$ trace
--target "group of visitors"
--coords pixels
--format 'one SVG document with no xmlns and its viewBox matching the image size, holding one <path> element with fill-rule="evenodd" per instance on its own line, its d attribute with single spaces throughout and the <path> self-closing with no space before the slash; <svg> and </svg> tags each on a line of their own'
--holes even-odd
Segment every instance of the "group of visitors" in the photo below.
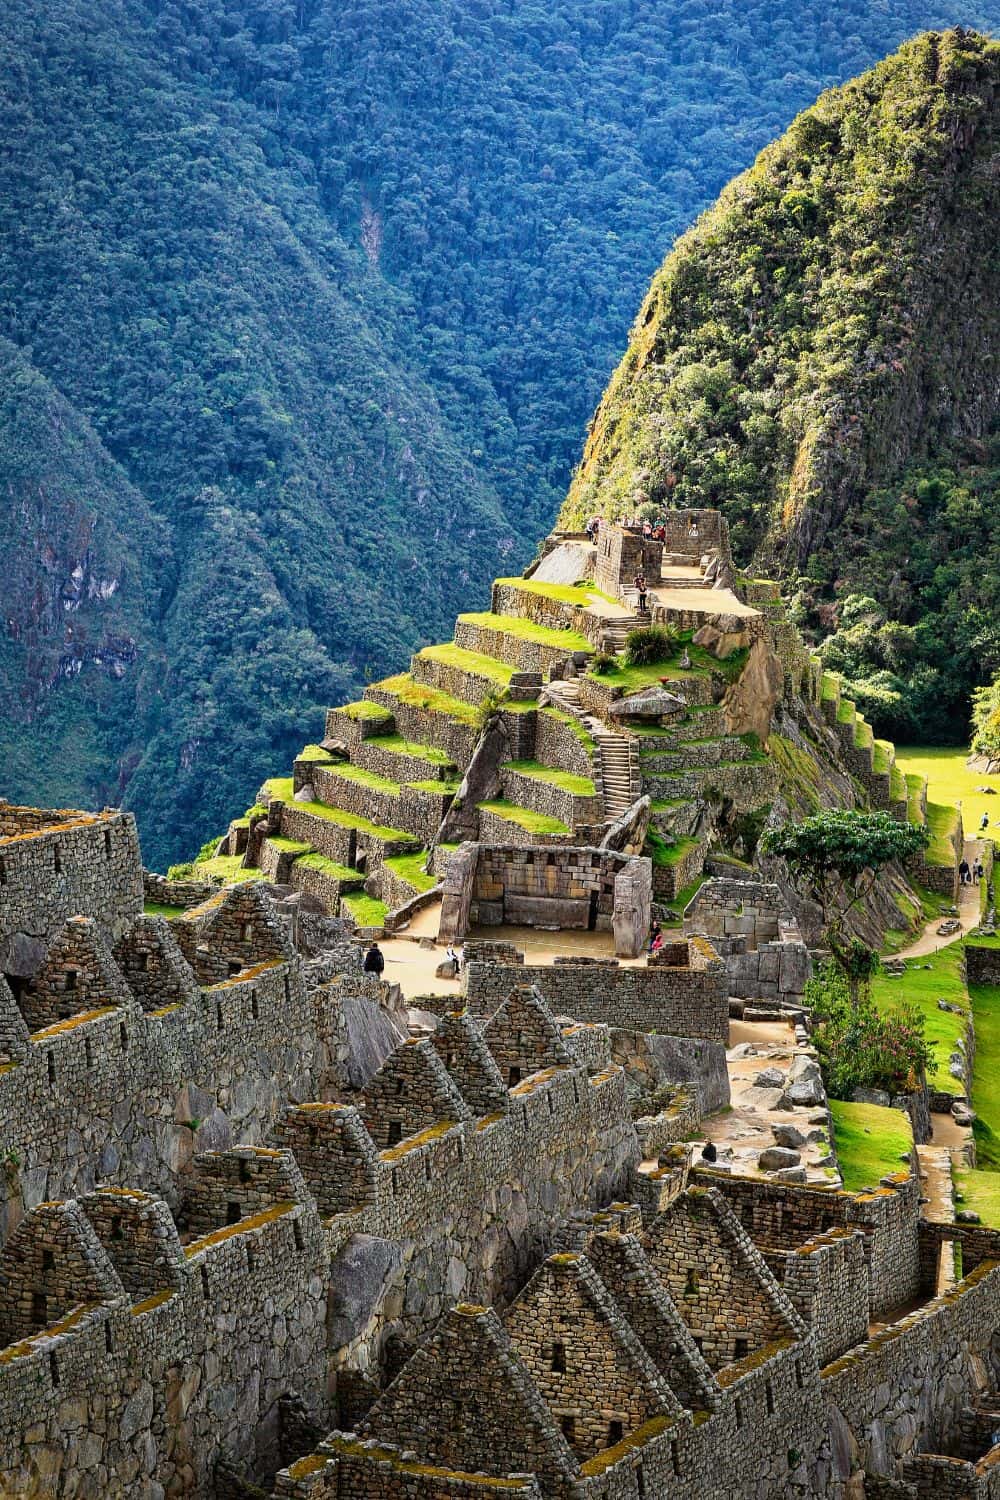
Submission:
<svg viewBox="0 0 1000 1500">
<path fill-rule="evenodd" d="M 654 919 L 651 925 L 649 937 L 648 950 L 651 955 L 658 953 L 663 946 L 664 941 L 660 923 Z"/>
<path fill-rule="evenodd" d="M 964 885 L 973 884 L 978 885 L 984 877 L 984 867 L 980 858 L 976 857 L 971 864 L 963 857 L 959 865 L 960 883 Z"/>
</svg>

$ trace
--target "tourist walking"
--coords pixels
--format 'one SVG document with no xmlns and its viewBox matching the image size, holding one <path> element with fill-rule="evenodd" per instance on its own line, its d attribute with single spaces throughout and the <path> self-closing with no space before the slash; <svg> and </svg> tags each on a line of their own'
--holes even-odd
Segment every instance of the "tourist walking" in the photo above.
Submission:
<svg viewBox="0 0 1000 1500">
<path fill-rule="evenodd" d="M 970 883 L 970 867 L 964 856 L 960 863 L 959 867 L 960 883 L 964 885 Z"/>
<path fill-rule="evenodd" d="M 384 956 L 378 945 L 377 941 L 373 941 L 364 958 L 363 968 L 366 973 L 371 973 L 380 977 L 384 969 L 385 963 Z"/>
<path fill-rule="evenodd" d="M 661 927 L 658 921 L 654 920 L 651 925 L 648 943 L 649 951 L 652 951 L 657 938 L 662 938 Z"/>
<path fill-rule="evenodd" d="M 975 882 L 977 886 L 984 877 L 985 871 L 981 860 L 977 858 L 974 865 L 974 876 Z"/>
<path fill-rule="evenodd" d="M 988 814 L 984 812 L 981 818 L 980 827 L 980 831 L 983 831 L 987 829 L 989 822 Z"/>
</svg>

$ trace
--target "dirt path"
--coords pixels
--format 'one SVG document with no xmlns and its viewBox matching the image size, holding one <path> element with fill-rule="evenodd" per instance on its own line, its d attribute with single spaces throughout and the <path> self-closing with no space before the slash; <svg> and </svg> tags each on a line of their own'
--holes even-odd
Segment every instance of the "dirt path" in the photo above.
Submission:
<svg viewBox="0 0 1000 1500">
<path fill-rule="evenodd" d="M 903 959 L 925 956 L 961 939 L 968 932 L 978 925 L 980 917 L 980 889 L 978 885 L 962 885 L 959 891 L 959 919 L 962 929 L 948 936 L 939 936 L 937 929 L 943 919 L 939 916 L 928 923 L 920 937 L 894 956 Z M 971 865 L 982 852 L 982 843 L 975 839 L 966 839 L 964 847 L 964 857 Z"/>
</svg>

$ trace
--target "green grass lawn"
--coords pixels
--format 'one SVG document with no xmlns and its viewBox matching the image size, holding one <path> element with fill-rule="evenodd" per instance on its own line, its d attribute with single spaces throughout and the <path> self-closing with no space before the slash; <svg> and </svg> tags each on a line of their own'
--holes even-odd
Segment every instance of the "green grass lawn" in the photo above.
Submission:
<svg viewBox="0 0 1000 1500">
<path fill-rule="evenodd" d="M 983 813 L 988 815 L 990 823 L 989 837 L 997 836 L 1000 831 L 1000 775 L 989 776 L 979 771 L 970 770 L 965 763 L 968 753 L 966 746 L 952 748 L 908 746 L 896 748 L 897 763 L 905 772 L 922 774 L 927 777 L 929 797 L 937 804 L 961 805 L 966 835 L 977 833 Z M 990 786 L 996 795 L 983 794 L 976 791 L 979 786 Z"/>
<path fill-rule="evenodd" d="M 432 745 L 426 745 L 418 741 L 410 740 L 400 733 L 373 736 L 369 742 L 391 753 L 406 754 L 426 761 L 432 764 L 457 769 L 448 753 Z"/>
<path fill-rule="evenodd" d="M 434 687 L 416 682 L 410 673 L 401 673 L 371 685 L 390 694 L 408 706 L 426 710 L 466 725 L 475 726 L 477 722 L 477 713 L 474 705 Z"/>
<path fill-rule="evenodd" d="M 414 838 L 401 830 L 376 824 L 368 819 L 316 801 L 296 802 L 293 795 L 291 778 L 271 778 L 266 784 L 268 796 L 292 804 L 300 810 L 325 819 L 342 827 L 355 829 L 385 840 L 400 840 Z"/>
<path fill-rule="evenodd" d="M 591 797 L 597 794 L 593 779 L 573 773 L 555 769 L 530 760 L 519 760 L 506 763 L 506 768 L 524 775 L 532 779 L 549 783 L 570 794 Z"/>
<path fill-rule="evenodd" d="M 264 879 L 263 872 L 258 869 L 245 869 L 242 865 L 243 855 L 223 855 L 195 862 L 193 866 L 192 877 L 196 879 L 220 878 L 227 884 L 235 884 L 250 880 Z"/>
<path fill-rule="evenodd" d="M 567 726 L 584 748 L 591 754 L 595 748 L 595 741 L 584 724 L 570 714 L 564 711 L 551 706 L 545 706 L 540 712 Z"/>
<path fill-rule="evenodd" d="M 568 835 L 571 830 L 561 820 L 520 807 L 504 799 L 497 799 L 477 804 L 481 810 L 489 811 L 534 833 L 539 834 Z"/>
<path fill-rule="evenodd" d="M 690 670 L 681 669 L 676 662 L 683 647 L 678 647 L 677 655 L 669 660 L 642 666 L 626 666 L 621 658 L 615 658 L 616 665 L 599 674 L 591 673 L 596 681 L 621 688 L 628 694 L 656 684 L 663 678 L 673 681 L 682 681 L 705 675 L 714 670 L 729 676 L 732 670 L 731 664 L 739 657 L 740 670 L 746 658 L 746 652 L 739 652 L 725 662 L 718 662 L 700 647 L 687 644 L 692 666 Z"/>
<path fill-rule="evenodd" d="M 430 889 L 438 883 L 438 877 L 428 873 L 422 868 L 428 856 L 426 849 L 410 854 L 392 857 L 384 861 L 385 865 L 394 872 L 397 876 L 411 885 L 420 893 Z"/>
<path fill-rule="evenodd" d="M 921 774 L 914 772 L 904 772 L 904 778 L 906 790 L 908 808 L 907 812 L 908 820 L 915 825 L 923 826 L 925 822 L 925 816 L 923 808 L 924 796 L 924 779 Z"/>
<path fill-rule="evenodd" d="M 647 843 L 653 864 L 663 867 L 673 867 L 692 849 L 697 846 L 698 840 L 690 837 L 681 838 L 671 845 L 656 829 L 651 827 L 647 834 Z"/>
<path fill-rule="evenodd" d="M 338 706 L 337 711 L 345 714 L 354 719 L 372 719 L 389 717 L 390 713 L 384 706 L 368 700 L 360 700 Z"/>
<path fill-rule="evenodd" d="M 954 805 L 937 803 L 928 801 L 927 805 L 925 826 L 931 837 L 925 855 L 928 864 L 945 866 L 954 868 L 956 863 L 954 846 L 952 839 L 956 829 L 959 815 L 958 810 Z"/>
<path fill-rule="evenodd" d="M 875 1188 L 882 1177 L 905 1169 L 904 1154 L 913 1150 L 912 1132 L 908 1116 L 901 1111 L 874 1105 L 856 1103 L 830 1099 L 830 1107 L 833 1120 L 836 1150 L 845 1189 L 854 1193 L 866 1187 Z"/>
<path fill-rule="evenodd" d="M 589 652 L 593 649 L 586 637 L 576 631 L 542 625 L 524 617 L 499 615 L 488 612 L 459 614 L 458 620 L 478 627 L 495 631 L 531 642 L 550 646 L 570 652 L 575 651 Z"/>
<path fill-rule="evenodd" d="M 1000 988 L 973 984 L 969 989 L 976 1036 L 976 1048 L 973 1072 L 972 1102 L 976 1117 L 974 1129 L 978 1167 L 1000 1170 Z"/>
<path fill-rule="evenodd" d="M 502 687 L 508 686 L 516 668 L 487 655 L 460 647 L 452 642 L 426 647 L 419 654 L 420 658 L 437 662 L 491 681 Z"/>
<path fill-rule="evenodd" d="M 613 604 L 617 602 L 613 597 L 604 593 L 589 579 L 581 580 L 573 585 L 563 585 L 519 577 L 496 579 L 498 584 L 510 586 L 520 591 L 535 594 L 560 602 L 581 606 L 585 606 L 593 600 L 602 599 Z"/>
<path fill-rule="evenodd" d="M 343 895 L 341 899 L 341 908 L 347 912 L 360 927 L 383 927 L 388 908 L 383 901 L 373 898 L 362 892 Z"/>
<path fill-rule="evenodd" d="M 363 883 L 365 876 L 359 871 L 332 860 L 317 851 L 312 851 L 296 860 L 296 867 L 315 871 L 329 879 L 343 884 L 350 883 L 356 884 Z"/>
<path fill-rule="evenodd" d="M 148 902 L 144 904 L 144 915 L 156 915 L 170 918 L 180 914 L 186 909 L 179 906 L 153 902 Z"/>
<path fill-rule="evenodd" d="M 954 1177 L 956 1210 L 971 1210 L 979 1214 L 983 1224 L 993 1228 L 1000 1228 L 1000 1171 L 976 1169 L 956 1171 Z"/>
<path fill-rule="evenodd" d="M 965 1034 L 964 1016 L 939 1009 L 936 1001 L 940 998 L 968 1009 L 969 1001 L 961 971 L 962 945 L 956 942 L 942 948 L 939 952 L 908 961 L 907 974 L 894 978 L 881 972 L 874 977 L 871 988 L 872 997 L 881 1011 L 891 1012 L 905 1002 L 914 1003 L 924 1019 L 926 1037 L 933 1047 L 933 1062 L 927 1073 L 930 1085 L 943 1091 L 956 1092 L 961 1087 L 948 1071 L 948 1059 L 957 1039 Z"/>
</svg>

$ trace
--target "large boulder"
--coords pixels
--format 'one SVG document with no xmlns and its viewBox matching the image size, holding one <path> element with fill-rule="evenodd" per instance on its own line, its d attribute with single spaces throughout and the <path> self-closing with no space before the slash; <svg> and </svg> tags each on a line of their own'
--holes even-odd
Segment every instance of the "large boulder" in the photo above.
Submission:
<svg viewBox="0 0 1000 1500">
<path fill-rule="evenodd" d="M 328 1343 L 332 1349 L 351 1342 L 362 1334 L 379 1308 L 402 1262 L 402 1252 L 394 1242 L 379 1237 L 360 1234 L 352 1236 L 331 1263 L 329 1274 L 329 1304 Z"/>
<path fill-rule="evenodd" d="M 746 665 L 738 680 L 728 688 L 722 703 L 728 732 L 736 735 L 751 732 L 755 733 L 762 744 L 766 744 L 770 731 L 773 714 L 784 687 L 784 671 L 780 660 L 767 642 L 762 638 L 755 640 L 750 650 Z"/>
<path fill-rule="evenodd" d="M 687 712 L 686 700 L 668 691 L 665 687 L 654 685 L 642 691 L 614 701 L 609 708 L 610 716 L 617 719 L 659 719 L 675 717 Z"/>
<path fill-rule="evenodd" d="M 600 847 L 625 852 L 639 854 L 643 848 L 651 817 L 651 800 L 647 795 L 639 799 L 611 825 L 601 842 Z"/>
</svg>

